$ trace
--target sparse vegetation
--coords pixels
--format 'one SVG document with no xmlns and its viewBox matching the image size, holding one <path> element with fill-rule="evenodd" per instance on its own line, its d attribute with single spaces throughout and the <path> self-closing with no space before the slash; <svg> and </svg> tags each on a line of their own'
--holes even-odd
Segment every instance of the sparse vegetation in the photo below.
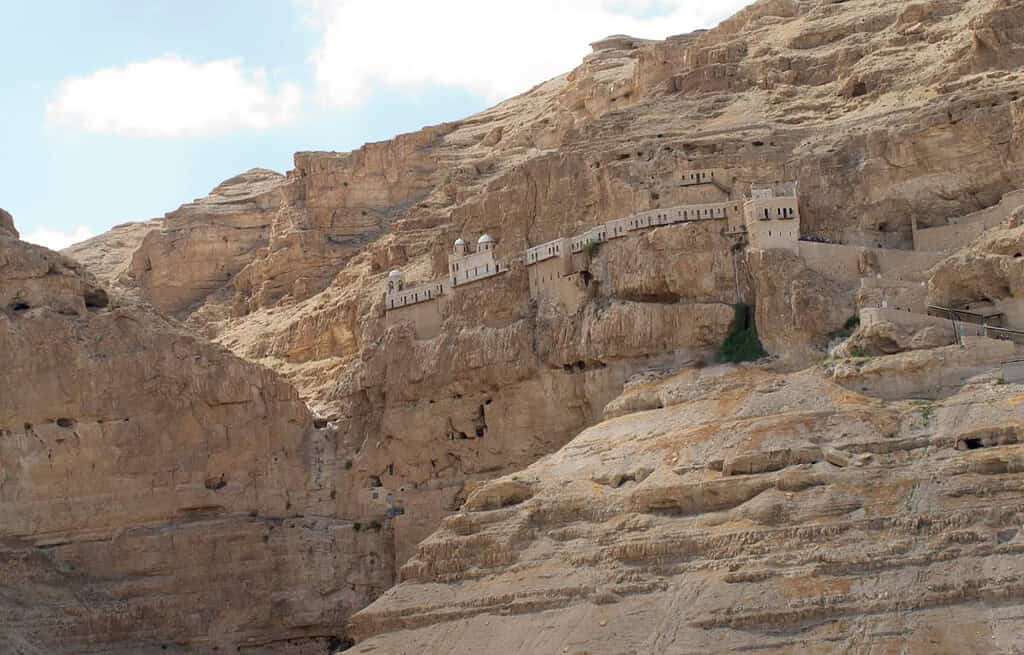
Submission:
<svg viewBox="0 0 1024 655">
<path fill-rule="evenodd" d="M 854 347 L 850 348 L 849 352 L 850 358 L 857 359 L 870 359 L 871 357 L 864 351 L 859 347 Z"/>
<path fill-rule="evenodd" d="M 602 244 L 601 242 L 595 242 L 597 241 L 588 243 L 586 250 L 588 256 L 592 258 L 597 256 L 598 253 Z"/>
<path fill-rule="evenodd" d="M 734 306 L 735 312 L 735 318 L 732 331 L 719 349 L 718 358 L 720 362 L 738 363 L 757 360 L 768 356 L 757 334 L 756 326 L 752 308 L 744 304 L 738 304 Z"/>
<path fill-rule="evenodd" d="M 925 400 L 917 402 L 921 415 L 921 418 L 924 425 L 929 424 L 934 416 L 936 411 L 936 406 L 934 402 Z"/>
</svg>

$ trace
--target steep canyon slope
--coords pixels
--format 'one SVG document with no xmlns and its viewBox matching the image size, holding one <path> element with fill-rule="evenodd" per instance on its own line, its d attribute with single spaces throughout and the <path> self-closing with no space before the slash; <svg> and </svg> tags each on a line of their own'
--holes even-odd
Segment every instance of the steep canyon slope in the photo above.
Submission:
<svg viewBox="0 0 1024 655">
<path fill-rule="evenodd" d="M 352 500 L 378 483 L 403 504 L 419 508 L 398 522 L 399 551 L 406 553 L 464 494 L 465 484 L 526 465 L 594 422 L 631 373 L 706 358 L 732 322 L 727 306 L 740 300 L 755 304 L 762 339 L 769 350 L 798 364 L 819 358 L 832 334 L 855 312 L 855 287 L 809 271 L 777 252 L 746 258 L 731 236 L 691 226 L 666 228 L 653 237 L 600 253 L 594 269 L 607 271 L 590 300 L 574 312 L 531 304 L 525 275 L 512 274 L 447 306 L 441 332 L 426 339 L 386 320 L 381 300 L 385 274 L 397 267 L 411 283 L 443 275 L 451 242 L 487 232 L 499 238 L 497 257 L 512 260 L 526 247 L 637 211 L 744 194 L 754 182 L 799 181 L 804 238 L 909 248 L 913 224 L 923 227 L 994 204 L 1005 192 L 1024 186 L 1021 3 L 1017 0 L 850 1 L 761 0 L 712 30 L 653 42 L 619 36 L 599 41 L 581 67 L 478 115 L 344 153 L 303 152 L 286 176 L 256 169 L 227 181 L 206 197 L 169 214 L 134 253 L 128 272 L 142 298 L 246 358 L 264 363 L 287 377 L 316 411 L 348 438 L 335 457 L 356 472 L 340 496 Z M 688 170 L 711 168 L 729 171 L 718 189 L 695 190 L 679 184 Z M 573 343 L 579 334 L 597 335 L 582 350 Z"/>
<path fill-rule="evenodd" d="M 0 214 L 0 351 L 4 355 L 0 391 L 0 652 L 18 654 L 211 652 L 219 648 L 255 652 L 280 652 L 285 645 L 321 650 L 343 638 L 344 619 L 391 584 L 392 574 L 381 530 L 359 530 L 332 511 L 330 493 L 312 473 L 322 443 L 334 437 L 318 427 L 294 388 L 276 374 L 202 340 L 145 307 L 111 296 L 81 265 L 47 249 L 19 241 L 8 214 Z"/>
<path fill-rule="evenodd" d="M 714 29 L 653 42 L 622 36 L 604 39 L 578 68 L 480 114 L 345 153 L 301 152 L 286 176 L 254 168 L 146 228 L 137 248 L 110 248 L 105 235 L 77 254 L 126 299 L 136 295 L 190 330 L 284 376 L 313 410 L 323 436 L 307 451 L 299 490 L 315 488 L 317 514 L 379 528 L 373 550 L 386 576 L 409 579 L 354 623 L 357 633 L 405 653 L 385 632 L 411 628 L 427 653 L 444 632 L 444 581 L 492 574 L 515 588 L 516 558 L 497 545 L 512 523 L 525 521 L 522 583 L 554 575 L 548 592 L 574 608 L 573 581 L 558 580 L 570 551 L 549 542 L 616 544 L 604 513 L 585 526 L 554 527 L 522 512 L 582 512 L 609 493 L 609 513 L 647 473 L 623 471 L 620 484 L 585 483 L 578 503 L 551 510 L 541 489 L 604 475 L 600 458 L 565 464 L 573 474 L 540 462 L 530 469 L 528 484 L 503 478 L 558 450 L 555 461 L 571 460 L 571 438 L 604 419 L 605 406 L 638 407 L 623 389 L 635 374 L 709 363 L 733 324 L 733 303 L 752 304 L 763 345 L 778 358 L 776 372 L 734 372 L 736 389 L 754 393 L 753 375 L 782 376 L 772 384 L 812 387 L 813 375 L 792 381 L 782 375 L 822 359 L 832 338 L 857 311 L 857 285 L 810 269 L 788 251 L 745 251 L 742 238 L 714 224 L 676 224 L 604 244 L 587 263 L 592 282 L 576 307 L 534 299 L 520 259 L 525 248 L 642 210 L 741 197 L 756 183 L 798 181 L 804 239 L 909 249 L 915 231 L 992 205 L 1024 183 L 1024 6 L 1022 0 L 760 0 Z M 452 242 L 486 232 L 498 238 L 496 257 L 513 265 L 509 274 L 461 289 L 444 307 L 439 329 L 426 334 L 383 311 L 386 273 L 398 268 L 411 284 L 445 275 Z M 838 514 L 827 501 L 836 485 L 867 488 L 896 465 L 886 456 L 850 482 L 814 458 L 811 491 L 735 538 L 758 540 L 772 520 L 783 530 Z M 638 586 L 609 594 L 660 604 L 682 568 L 671 556 L 666 580 L 655 584 L 651 565 L 594 564 L 595 574 Z M 737 504 L 685 510 L 627 507 L 636 523 L 684 532 L 749 511 Z M 924 438 L 910 424 L 914 407 L 882 404 L 836 390 L 814 421 L 860 404 L 888 419 L 901 440 Z M 614 458 L 640 461 L 646 418 L 622 416 Z M 881 362 L 833 371 L 830 379 L 857 391 Z M 492 600 L 490 586 L 464 583 L 484 606 L 520 614 L 516 599 Z M 933 457 L 902 472 L 909 486 L 948 459 L 938 444 Z M 488 565 L 445 549 L 472 549 L 451 538 L 461 520 Z M 807 423 L 808 440 L 821 451 L 837 447 L 826 423 Z M 703 485 L 715 449 L 742 447 L 727 440 L 688 460 Z M 476 511 L 511 500 L 518 504 L 496 514 L 493 534 L 473 523 Z M 687 171 L 726 170 L 717 185 L 683 186 Z M 677 433 L 696 429 L 695 420 L 655 405 Z M 782 474 L 758 477 L 750 486 L 788 494 Z M 369 584 L 343 603 L 345 615 L 369 600 Z M 707 426 L 729 419 L 731 408 L 707 396 L 722 413 L 699 419 Z M 473 648 L 474 628 L 455 622 L 466 649 Z M 759 410 L 785 424 L 790 408 L 765 407 Z M 710 617 L 730 598 L 726 592 L 706 607 Z M 725 555 L 707 555 L 707 570 L 723 566 Z M 792 565 L 811 572 L 811 560 L 793 554 Z M 964 392 L 964 405 L 982 402 L 975 390 Z M 943 434 L 967 429 L 958 417 Z M 527 599 L 524 613 L 549 607 Z M 854 615 L 863 602 L 851 600 L 844 612 Z M 532 555 L 533 539 L 544 541 L 542 554 Z M 796 552 L 808 544 L 778 541 Z M 445 520 L 442 530 L 416 549 Z"/>
</svg>

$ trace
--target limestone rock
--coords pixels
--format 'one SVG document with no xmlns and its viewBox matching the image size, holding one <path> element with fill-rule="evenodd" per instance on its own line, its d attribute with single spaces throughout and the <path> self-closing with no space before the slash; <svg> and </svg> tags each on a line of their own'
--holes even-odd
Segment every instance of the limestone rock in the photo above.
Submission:
<svg viewBox="0 0 1024 655">
<path fill-rule="evenodd" d="M 106 292 L 81 265 L 59 254 L 39 246 L 18 241 L 17 233 L 11 220 L 9 230 L 0 231 L 0 308 L 14 316 L 31 316 L 47 310 L 68 316 L 85 315 L 89 309 L 99 309 L 107 307 L 109 300 Z"/>
<path fill-rule="evenodd" d="M 19 241 L 8 231 L 0 235 L 0 350 L 6 359 L 0 373 L 0 488 L 0 631 L 4 652 L 113 653 L 203 652 L 259 643 L 264 652 L 284 652 L 295 645 L 325 650 L 332 635 L 341 639 L 343 618 L 390 585 L 393 575 L 382 530 L 361 531 L 335 511 L 334 484 L 318 478 L 323 452 L 334 436 L 314 427 L 313 419 L 291 385 L 264 367 L 239 359 L 223 348 L 200 340 L 143 306 L 108 301 L 106 292 L 81 265 L 57 253 Z"/>
<path fill-rule="evenodd" d="M 100 281 L 105 288 L 120 294 L 136 294 L 137 288 L 128 273 L 132 256 L 149 233 L 160 228 L 160 219 L 153 219 L 148 221 L 132 222 L 121 224 L 100 235 L 68 247 L 60 252 L 65 255 L 79 262 Z"/>
<path fill-rule="evenodd" d="M 771 353 L 781 355 L 794 362 L 805 363 L 817 359 L 828 343 L 830 334 L 840 331 L 848 320 L 856 315 L 854 284 L 846 280 L 838 280 L 808 269 L 794 254 L 784 251 L 761 251 L 751 253 L 748 258 L 756 299 L 756 324 L 764 346 Z"/>
<path fill-rule="evenodd" d="M 127 278 L 142 298 L 183 320 L 188 328 L 286 376 L 333 435 L 316 441 L 309 477 L 336 495 L 327 514 L 381 527 L 377 562 L 395 569 L 415 553 L 417 545 L 491 479 L 512 474 L 560 448 L 606 415 L 628 423 L 631 411 L 669 412 L 678 397 L 705 403 L 697 382 L 622 390 L 630 379 L 651 379 L 711 358 L 731 324 L 733 303 L 754 304 L 761 341 L 789 368 L 818 361 L 858 308 L 859 275 L 874 275 L 869 262 L 845 278 L 822 274 L 783 251 L 746 251 L 742 236 L 722 226 L 674 225 L 606 244 L 588 260 L 586 288 L 572 304 L 533 299 L 520 259 L 525 248 L 639 211 L 691 202 L 742 198 L 753 185 L 795 179 L 800 186 L 802 238 L 863 246 L 910 247 L 915 230 L 996 205 L 1007 192 L 1024 186 L 1024 101 L 1020 96 L 1020 1 L 759 0 L 716 28 L 652 42 L 618 37 L 600 42 L 578 68 L 476 115 L 346 152 L 302 152 L 286 177 L 255 170 L 227 182 L 206 198 L 171 213 L 134 253 Z M 512 264 L 510 273 L 453 294 L 428 331 L 383 309 L 385 275 L 397 267 L 411 283 L 444 276 L 451 243 L 486 232 L 498 238 L 497 257 Z M 972 362 L 925 349 L 840 374 L 837 381 L 897 395 L 918 389 L 948 361 L 959 374 L 974 371 Z M 994 296 L 1017 275 L 1004 254 L 987 253 L 963 264 L 963 274 L 935 275 L 937 293 Z M 861 460 L 837 455 L 825 444 L 780 441 L 775 454 L 711 458 L 710 470 L 770 467 L 790 460 L 803 467 L 816 447 L 827 457 L 817 468 Z M 630 488 L 633 468 L 617 465 L 574 478 L 552 517 L 575 517 L 593 489 Z M 714 496 L 689 490 L 656 490 L 643 502 L 667 514 L 716 509 Z M 421 564 L 440 579 L 465 565 L 444 540 Z M 752 514 L 766 521 L 816 512 L 755 496 Z M 480 541 L 481 559 L 507 562 L 521 555 L 502 535 Z M 603 580 L 591 586 L 595 607 L 640 593 Z M 686 173 L 709 168 L 728 172 L 728 178 L 699 188 L 683 185 Z M 784 498 L 809 478 L 771 480 L 765 498 Z M 892 336 L 898 348 L 937 345 L 941 339 L 913 334 Z M 769 483 L 753 482 L 726 488 L 721 496 L 732 503 Z M 728 377 L 701 373 L 700 380 L 730 397 Z M 873 616 L 875 605 L 858 597 L 845 616 Z M 423 615 L 409 603 L 395 625 L 416 624 Z M 551 532 L 553 545 L 574 541 L 574 525 Z M 453 530 L 476 530 L 472 513 L 454 520 Z M 496 511 L 515 516 L 538 496 Z M 439 584 L 432 588 L 443 601 L 459 592 Z M 642 483 L 655 486 L 667 473 L 656 468 Z M 626 530 L 664 515 L 645 511 Z M 939 396 L 954 393 L 962 379 L 950 377 Z M 790 593 L 795 613 L 816 611 L 798 604 L 802 593 Z M 647 546 L 629 541 L 622 551 L 644 553 Z M 758 388 L 757 397 L 771 396 L 776 380 Z M 524 602 L 550 607 L 557 594 Z M 716 617 L 734 600 L 725 592 Z M 637 650 L 669 651 L 661 642 Z M 770 375 L 750 366 L 742 375 Z M 646 425 L 629 437 L 645 440 Z M 993 352 L 985 367 L 1007 353 Z"/>
<path fill-rule="evenodd" d="M 144 298 L 162 311 L 170 313 L 183 312 L 231 282 L 232 278 L 254 258 L 257 250 L 269 242 L 273 211 L 283 206 L 288 190 L 285 177 L 271 171 L 256 169 L 223 182 L 206 197 L 186 205 L 167 215 L 161 223 L 159 231 L 149 232 L 132 257 L 129 273 L 136 281 Z"/>
<path fill-rule="evenodd" d="M 917 652 L 985 652 L 1020 642 L 1024 631 L 1015 617 L 1024 601 L 1017 589 L 1019 533 L 1013 516 L 1020 499 L 1022 425 L 1016 406 L 1020 386 L 974 386 L 942 402 L 883 402 L 845 391 L 813 371 L 785 377 L 746 368 L 710 374 L 712 389 L 686 402 L 606 421 L 582 433 L 560 451 L 511 478 L 496 480 L 473 493 L 509 501 L 465 506 L 428 539 L 402 571 L 403 582 L 353 618 L 354 653 L 512 652 L 667 653 L 758 651 L 789 654 L 795 647 L 824 652 L 847 648 Z M 637 477 L 606 475 L 627 464 L 651 470 Z M 663 380 L 665 385 L 691 388 L 693 373 Z M 504 490 L 516 488 L 530 481 L 530 492 L 509 497 Z M 1001 599 L 996 608 L 981 600 L 992 595 Z"/>
<path fill-rule="evenodd" d="M 13 218 L 10 213 L 0 208 L 0 234 L 17 238 L 19 235 L 14 225 Z"/>
<path fill-rule="evenodd" d="M 940 263 L 932 270 L 929 281 L 928 298 L 929 303 L 949 307 L 958 307 L 978 301 L 994 302 L 1015 313 L 1015 305 L 1024 299 L 1024 227 L 1005 227 L 988 231 L 975 243 L 969 245 Z"/>
<path fill-rule="evenodd" d="M 834 350 L 833 354 L 840 357 L 855 357 L 889 355 L 911 350 L 926 350 L 950 345 L 957 342 L 957 335 L 951 322 L 921 315 L 902 312 L 862 312 L 860 325 L 854 333 Z"/>
<path fill-rule="evenodd" d="M 1018 359 L 1022 353 L 1013 342 L 979 337 L 963 337 L 964 344 L 925 350 L 918 350 L 874 358 L 841 361 L 831 367 L 833 380 L 844 387 L 875 396 L 888 399 L 923 398 L 942 398 L 954 393 L 975 376 L 998 368 L 1001 364 Z"/>
</svg>

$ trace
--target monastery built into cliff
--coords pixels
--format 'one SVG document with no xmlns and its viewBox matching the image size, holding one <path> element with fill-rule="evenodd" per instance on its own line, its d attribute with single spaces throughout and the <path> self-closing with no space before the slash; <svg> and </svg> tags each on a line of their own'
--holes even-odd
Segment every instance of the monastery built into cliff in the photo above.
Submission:
<svg viewBox="0 0 1024 655">
<path fill-rule="evenodd" d="M 410 286 L 406 285 L 402 271 L 389 272 L 385 297 L 385 310 L 397 320 L 411 320 L 420 335 L 436 333 L 441 323 L 444 299 L 459 287 L 491 278 L 510 271 L 512 267 L 525 266 L 528 273 L 531 299 L 538 300 L 545 298 L 555 299 L 572 312 L 584 299 L 589 279 L 590 257 L 602 243 L 623 238 L 640 231 L 686 223 L 716 221 L 723 223 L 723 231 L 746 236 L 751 247 L 796 249 L 800 234 L 799 197 L 796 183 L 752 187 L 750 195 L 743 198 L 651 209 L 594 226 L 577 235 L 555 239 L 529 248 L 507 263 L 495 257 L 496 240 L 488 234 L 481 235 L 473 248 L 461 237 L 456 240 L 448 257 L 448 275 L 443 278 Z M 716 187 L 720 193 L 731 196 L 733 191 L 727 186 L 727 171 L 719 168 L 684 172 L 679 186 L 690 187 L 705 185 Z"/>
<path fill-rule="evenodd" d="M 952 251 L 980 235 L 985 230 L 1007 220 L 1014 208 L 1024 203 L 1024 191 L 1011 193 L 997 206 L 929 228 L 913 227 L 913 250 L 820 242 L 801 238 L 800 196 L 797 182 L 750 186 L 749 192 L 736 199 L 727 169 L 707 169 L 682 172 L 679 187 L 712 187 L 704 197 L 718 200 L 647 210 L 593 226 L 579 234 L 555 239 L 530 247 L 507 262 L 496 257 L 497 239 L 484 233 L 472 247 L 459 237 L 448 255 L 448 276 L 408 287 L 400 270 L 389 272 L 384 306 L 390 321 L 411 321 L 419 338 L 429 338 L 440 332 L 446 299 L 461 287 L 487 280 L 525 266 L 532 301 L 556 303 L 571 315 L 586 302 L 592 278 L 591 259 L 603 243 L 628 237 L 642 231 L 695 222 L 721 222 L 723 233 L 735 237 L 749 249 L 790 251 L 810 270 L 861 288 L 860 320 L 866 324 L 884 320 L 909 327 L 952 326 L 958 339 L 967 336 L 985 336 L 1024 342 L 1024 336 L 1009 327 L 1024 328 L 1024 308 L 1014 301 L 992 304 L 981 300 L 955 308 L 930 306 L 927 302 L 927 271 Z"/>
</svg>

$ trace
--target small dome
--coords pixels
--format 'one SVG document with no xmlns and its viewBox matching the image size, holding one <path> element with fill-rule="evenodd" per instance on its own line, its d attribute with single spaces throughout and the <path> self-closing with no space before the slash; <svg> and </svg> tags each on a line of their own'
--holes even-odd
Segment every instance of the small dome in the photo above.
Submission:
<svg viewBox="0 0 1024 655">
<path fill-rule="evenodd" d="M 462 246 L 466 245 L 466 242 L 461 237 L 456 240 L 454 245 L 457 246 Z"/>
<path fill-rule="evenodd" d="M 483 234 L 478 240 L 478 244 L 484 244 L 495 243 L 495 239 L 488 234 Z"/>
<path fill-rule="evenodd" d="M 388 275 L 389 280 L 390 279 L 399 279 L 402 277 L 402 273 L 400 271 L 396 270 L 392 270 Z"/>
</svg>

